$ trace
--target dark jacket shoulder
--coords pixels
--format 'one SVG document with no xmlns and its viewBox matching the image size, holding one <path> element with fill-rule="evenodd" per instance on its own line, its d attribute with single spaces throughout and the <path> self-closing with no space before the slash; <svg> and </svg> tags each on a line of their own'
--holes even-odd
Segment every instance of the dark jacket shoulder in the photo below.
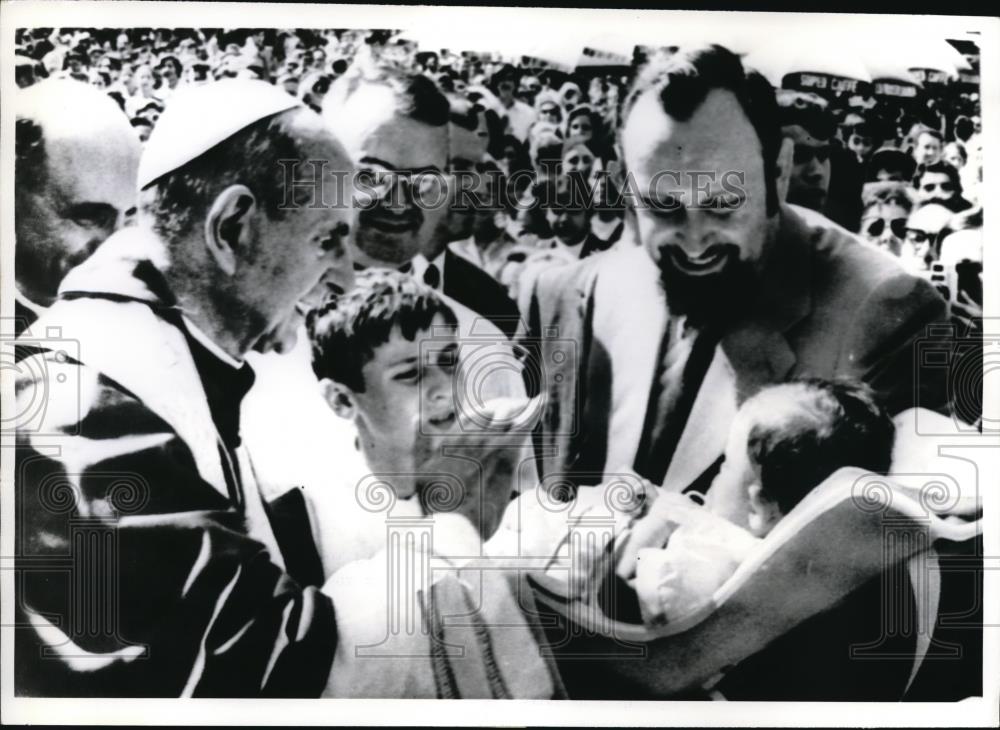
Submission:
<svg viewBox="0 0 1000 730">
<path fill-rule="evenodd" d="M 519 311 L 516 304 L 508 295 L 505 287 L 484 271 L 462 257 L 447 249 L 445 256 L 445 273 L 443 287 L 444 294 L 464 305 L 478 314 L 491 320 L 509 339 L 515 335 L 519 321 Z"/>
</svg>

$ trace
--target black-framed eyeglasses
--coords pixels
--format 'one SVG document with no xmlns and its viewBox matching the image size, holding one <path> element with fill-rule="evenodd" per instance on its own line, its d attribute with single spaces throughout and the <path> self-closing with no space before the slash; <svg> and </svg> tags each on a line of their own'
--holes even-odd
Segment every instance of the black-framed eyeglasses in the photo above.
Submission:
<svg viewBox="0 0 1000 730">
<path fill-rule="evenodd" d="M 910 242 L 917 244 L 922 244 L 928 242 L 931 238 L 931 234 L 923 230 L 911 228 L 906 228 L 906 239 Z"/>
<path fill-rule="evenodd" d="M 879 238 L 883 233 L 886 226 L 886 220 L 881 218 L 871 221 L 865 229 L 867 235 L 872 238 Z M 906 236 L 907 232 L 906 223 L 906 218 L 897 218 L 889 221 L 889 226 L 892 232 L 897 238 L 902 239 Z"/>
</svg>

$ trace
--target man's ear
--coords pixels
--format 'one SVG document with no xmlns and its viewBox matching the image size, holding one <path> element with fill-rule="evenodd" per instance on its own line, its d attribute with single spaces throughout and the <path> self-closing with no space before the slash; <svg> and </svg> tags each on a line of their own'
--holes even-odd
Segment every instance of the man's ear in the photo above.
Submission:
<svg viewBox="0 0 1000 730">
<path fill-rule="evenodd" d="M 216 264 L 226 275 L 231 276 L 235 273 L 237 262 L 244 254 L 250 242 L 250 221 L 257 209 L 257 202 L 254 196 L 246 186 L 237 184 L 228 187 L 216 197 L 208 213 L 205 225 L 205 238 L 206 246 Z"/>
<path fill-rule="evenodd" d="M 794 149 L 794 140 L 783 136 L 777 157 L 775 166 L 776 184 L 777 195 L 779 203 L 783 203 L 786 201 L 792 169 Z"/>
<path fill-rule="evenodd" d="M 321 394 L 329 406 L 339 417 L 353 421 L 357 413 L 357 407 L 351 390 L 345 386 L 328 378 L 323 378 L 320 382 Z"/>
</svg>

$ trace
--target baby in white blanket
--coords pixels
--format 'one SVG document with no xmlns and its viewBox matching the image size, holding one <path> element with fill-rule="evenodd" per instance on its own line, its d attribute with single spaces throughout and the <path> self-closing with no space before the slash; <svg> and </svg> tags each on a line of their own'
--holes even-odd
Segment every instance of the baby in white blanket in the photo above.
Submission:
<svg viewBox="0 0 1000 730">
<path fill-rule="evenodd" d="M 711 485 L 705 507 L 680 494 L 658 494 L 645 516 L 634 525 L 626 558 L 619 563 L 619 574 L 636 588 L 644 622 L 650 625 L 679 620 L 704 608 L 764 536 L 814 488 L 841 467 L 852 466 L 883 474 L 889 470 L 895 433 L 894 423 L 876 402 L 872 391 L 861 383 L 812 379 L 767 387 L 743 404 L 732 425 L 721 470 Z"/>
</svg>

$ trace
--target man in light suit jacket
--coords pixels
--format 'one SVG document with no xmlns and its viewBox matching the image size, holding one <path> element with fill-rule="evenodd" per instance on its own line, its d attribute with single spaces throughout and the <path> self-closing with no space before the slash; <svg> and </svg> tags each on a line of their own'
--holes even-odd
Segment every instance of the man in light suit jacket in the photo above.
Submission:
<svg viewBox="0 0 1000 730">
<path fill-rule="evenodd" d="M 869 247 L 818 214 L 782 203 L 791 165 L 791 143 L 781 139 L 773 90 L 758 74 L 746 73 L 736 55 L 715 46 L 652 63 L 638 79 L 627 101 L 619 139 L 630 178 L 629 241 L 580 263 L 548 270 L 538 278 L 528 313 L 549 402 L 535 442 L 542 475 L 571 474 L 578 483 L 598 483 L 604 475 L 629 467 L 672 492 L 708 485 L 720 459 L 729 425 L 739 403 L 764 385 L 798 376 L 857 377 L 873 386 L 893 413 L 918 404 L 941 410 L 947 395 L 939 371 L 915 372 L 916 350 L 929 325 L 945 321 L 946 304 L 926 281 L 907 275 L 896 260 Z"/>
<path fill-rule="evenodd" d="M 918 368 L 922 340 L 949 336 L 931 327 L 945 322 L 948 306 L 926 281 L 906 274 L 896 260 L 873 249 L 818 214 L 783 203 L 792 161 L 792 143 L 781 138 L 773 89 L 760 75 L 746 72 L 736 54 L 715 45 L 656 59 L 639 75 L 625 103 L 619 138 L 627 171 L 629 239 L 614 249 L 573 265 L 546 270 L 537 280 L 528 312 L 532 351 L 549 401 L 534 440 L 543 485 L 595 484 L 621 470 L 633 470 L 669 491 L 705 491 L 717 473 L 729 429 L 739 403 L 766 385 L 799 376 L 859 378 L 872 386 L 893 414 L 916 405 L 943 410 L 947 399 L 944 369 Z M 884 588 L 878 578 L 859 588 L 842 606 L 808 621 L 735 669 L 724 695 L 750 699 L 899 699 L 907 682 L 896 661 L 853 661 L 847 648 L 879 639 L 883 619 L 879 607 Z M 595 696 L 595 690 L 633 699 L 643 695 L 633 687 L 614 688 L 596 666 L 576 674 L 571 661 L 562 667 L 570 696 Z M 739 496 L 712 488 L 706 498 L 732 521 L 745 525 L 746 511 Z M 899 634 L 883 650 L 903 656 L 914 649 L 915 636 Z M 619 593 L 627 602 L 628 587 L 621 582 Z"/>
</svg>

